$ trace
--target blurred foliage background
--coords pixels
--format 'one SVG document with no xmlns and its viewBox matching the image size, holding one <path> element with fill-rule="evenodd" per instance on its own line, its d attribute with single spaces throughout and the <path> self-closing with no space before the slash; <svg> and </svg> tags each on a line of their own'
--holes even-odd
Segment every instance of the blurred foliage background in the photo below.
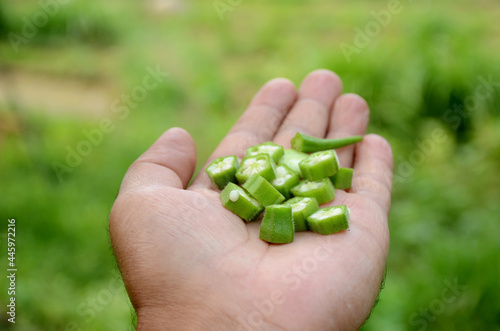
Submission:
<svg viewBox="0 0 500 331">
<path fill-rule="evenodd" d="M 385 288 L 364 330 L 500 330 L 500 117 L 500 24 L 500 2 L 492 0 L 347 1 L 305 0 L 248 1 L 130 0 L 97 1 L 93 0 L 0 1 L 0 177 L 1 261 L 6 266 L 6 219 L 15 217 L 17 226 L 17 330 L 125 330 L 133 328 L 133 313 L 115 266 L 107 234 L 107 217 L 126 169 L 167 127 L 184 126 L 193 136 L 198 146 L 199 168 L 262 84 L 278 75 L 292 79 L 297 85 L 309 71 L 325 67 L 339 73 L 345 84 L 345 91 L 361 94 L 371 106 L 370 132 L 381 134 L 391 142 L 396 160 L 393 205 L 390 217 L 391 243 Z M 170 73 L 159 86 L 128 106 L 122 97 L 140 86 L 150 67 Z M 13 327 L 5 319 L 7 278 L 0 276 L 0 330 Z M 399 9 L 383 22 L 377 13 L 389 10 L 393 3 Z M 113 125 L 109 132 L 97 134 L 103 120 Z M 54 166 L 70 162 L 71 166 L 55 172 Z"/>
</svg>

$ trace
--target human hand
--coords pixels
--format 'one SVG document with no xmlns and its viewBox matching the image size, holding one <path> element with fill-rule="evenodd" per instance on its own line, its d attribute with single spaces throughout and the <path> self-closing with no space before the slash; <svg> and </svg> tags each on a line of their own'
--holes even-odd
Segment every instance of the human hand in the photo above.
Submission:
<svg viewBox="0 0 500 331">
<path fill-rule="evenodd" d="M 128 169 L 110 216 L 110 234 L 113 247 L 129 296 L 138 316 L 138 330 L 356 330 L 363 324 L 372 309 L 382 281 L 389 246 L 388 217 L 391 193 L 393 160 L 390 146 L 382 137 L 368 134 L 361 143 L 338 150 L 341 167 L 354 167 L 353 186 L 348 192 L 337 190 L 335 200 L 321 207 L 346 204 L 351 210 L 350 230 L 326 236 L 310 232 L 296 232 L 294 242 L 286 245 L 271 245 L 259 239 L 260 221 L 246 223 L 222 206 L 219 194 L 204 171 L 200 171 L 191 186 L 187 187 L 195 169 L 196 155 L 194 142 L 186 131 L 174 127 L 165 133 Z M 264 85 L 251 102 L 248 108 L 210 157 L 205 166 L 218 156 L 235 155 L 242 158 L 247 147 L 269 140 L 288 148 L 296 131 L 314 136 L 331 138 L 364 134 L 369 120 L 368 106 L 361 97 L 351 94 L 341 95 L 342 83 L 336 75 L 326 70 L 316 70 L 304 79 L 298 92 L 291 82 L 284 79 L 275 79 Z"/>
</svg>

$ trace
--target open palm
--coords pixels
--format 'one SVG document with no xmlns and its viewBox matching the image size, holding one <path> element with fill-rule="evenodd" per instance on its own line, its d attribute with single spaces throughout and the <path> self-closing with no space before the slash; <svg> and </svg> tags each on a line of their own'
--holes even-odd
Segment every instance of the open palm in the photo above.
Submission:
<svg viewBox="0 0 500 331">
<path fill-rule="evenodd" d="M 286 245 L 271 245 L 259 239 L 260 221 L 245 223 L 221 205 L 219 193 L 202 170 L 187 189 L 196 164 L 196 152 L 193 140 L 185 130 L 175 128 L 167 131 L 129 168 L 111 213 L 110 226 L 111 240 L 128 293 L 138 315 L 138 330 L 355 330 L 361 326 L 371 311 L 381 284 L 389 245 L 388 217 L 392 177 L 392 156 L 389 144 L 379 136 L 367 135 L 361 143 L 338 150 L 341 167 L 354 167 L 353 187 L 347 192 L 337 190 L 335 200 L 321 207 L 346 204 L 351 210 L 350 230 L 326 236 L 310 232 L 296 233 L 294 242 Z M 326 70 L 317 70 L 306 77 L 298 92 L 291 82 L 284 79 L 275 79 L 266 84 L 256 95 L 246 111 L 220 144 L 207 163 L 220 156 L 231 155 L 243 157 L 246 147 L 270 140 L 289 149 L 291 139 L 298 131 L 312 136 L 332 138 L 365 133 L 370 113 L 365 101 L 352 93 L 341 95 L 342 83 L 336 75 Z"/>
</svg>

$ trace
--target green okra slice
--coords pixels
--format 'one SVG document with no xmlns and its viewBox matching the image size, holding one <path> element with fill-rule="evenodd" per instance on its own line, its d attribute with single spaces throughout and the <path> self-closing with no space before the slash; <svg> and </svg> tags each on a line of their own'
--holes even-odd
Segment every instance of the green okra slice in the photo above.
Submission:
<svg viewBox="0 0 500 331">
<path fill-rule="evenodd" d="M 285 165 L 276 165 L 276 177 L 273 181 L 272 179 L 271 184 L 288 200 L 291 196 L 291 188 L 295 186 L 299 183 L 300 179 L 298 174 L 293 171 Z"/>
<path fill-rule="evenodd" d="M 260 155 L 249 156 L 245 157 L 241 162 L 240 166 L 237 171 L 235 176 L 240 184 L 244 184 L 253 174 L 258 174 L 265 178 L 266 180 L 271 181 L 276 178 L 275 169 L 275 163 L 268 154 L 258 154 Z"/>
<path fill-rule="evenodd" d="M 284 154 L 284 149 L 283 147 L 272 142 L 264 142 L 264 143 L 251 147 L 247 148 L 246 151 L 246 155 L 244 156 L 252 156 L 262 154 L 268 154 L 273 160 L 273 161 L 277 163 Z"/>
<path fill-rule="evenodd" d="M 305 134 L 297 133 L 295 137 L 291 140 L 292 148 L 300 152 L 310 153 L 320 151 L 340 148 L 362 141 L 363 137 L 361 136 L 354 136 L 342 138 L 334 139 L 323 139 L 306 135 Z"/>
<path fill-rule="evenodd" d="M 332 182 L 335 188 L 338 189 L 346 190 L 352 187 L 353 171 L 353 169 L 349 168 L 344 168 L 340 167 L 338 172 L 334 175 L 329 178 Z"/>
<path fill-rule="evenodd" d="M 332 176 L 339 171 L 339 163 L 337 155 L 334 150 L 329 150 L 313 153 L 307 158 L 301 161 L 299 165 L 302 175 L 306 179 L 312 181 L 319 180 L 323 178 Z"/>
<path fill-rule="evenodd" d="M 228 156 L 224 157 L 220 157 L 214 160 L 205 170 L 211 181 L 221 190 L 230 182 L 236 183 L 236 179 L 235 175 L 237 171 L 239 163 L 238 162 L 238 158 L 235 156 Z"/>
<path fill-rule="evenodd" d="M 255 220 L 261 213 L 264 209 L 264 207 L 248 193 L 244 189 L 233 183 L 229 183 L 222 191 L 220 197 L 225 208 L 231 211 L 247 222 Z"/>
<path fill-rule="evenodd" d="M 291 189 L 292 195 L 299 197 L 313 197 L 317 200 L 318 204 L 322 204 L 334 200 L 335 196 L 335 190 L 329 178 L 325 178 L 319 181 L 313 181 L 305 180 L 301 181 L 298 185 Z"/>
<path fill-rule="evenodd" d="M 344 205 L 340 206 L 325 208 L 319 210 L 307 218 L 307 222 L 309 229 L 315 232 L 325 235 L 336 233 L 345 230 L 349 228 L 350 212 L 349 208 Z"/>
<path fill-rule="evenodd" d="M 315 198 L 303 197 L 296 197 L 286 201 L 283 203 L 292 206 L 292 216 L 294 223 L 295 231 L 307 231 L 308 229 L 307 222 L 306 218 L 316 212 L 319 208 L 317 200 Z"/>
<path fill-rule="evenodd" d="M 285 149 L 284 152 L 284 156 L 280 159 L 279 164 L 284 165 L 285 165 L 300 176 L 301 176 L 301 173 L 299 165 L 300 162 L 308 157 L 308 154 L 303 153 L 297 151 L 293 149 Z"/>
<path fill-rule="evenodd" d="M 282 204 L 280 205 L 273 205 L 266 207 L 263 219 L 261 225 L 259 238 L 270 243 L 280 244 L 293 242 L 294 236 L 294 225 L 292 217 L 292 207 L 289 205 Z"/>
<path fill-rule="evenodd" d="M 242 185 L 257 201 L 265 207 L 270 205 L 282 203 L 285 199 L 283 195 L 264 178 L 258 174 L 254 174 Z"/>
</svg>

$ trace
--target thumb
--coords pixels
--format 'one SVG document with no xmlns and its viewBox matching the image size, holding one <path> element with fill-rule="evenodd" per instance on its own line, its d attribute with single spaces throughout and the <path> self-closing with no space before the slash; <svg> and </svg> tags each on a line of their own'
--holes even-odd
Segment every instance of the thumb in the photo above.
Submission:
<svg viewBox="0 0 500 331">
<path fill-rule="evenodd" d="M 188 132 L 180 128 L 171 128 L 164 133 L 150 148 L 133 163 L 127 172 L 120 188 L 120 192 L 141 187 L 152 186 L 167 186 L 181 189 L 186 188 L 193 174 L 196 164 L 196 149 L 194 141 Z"/>
</svg>

